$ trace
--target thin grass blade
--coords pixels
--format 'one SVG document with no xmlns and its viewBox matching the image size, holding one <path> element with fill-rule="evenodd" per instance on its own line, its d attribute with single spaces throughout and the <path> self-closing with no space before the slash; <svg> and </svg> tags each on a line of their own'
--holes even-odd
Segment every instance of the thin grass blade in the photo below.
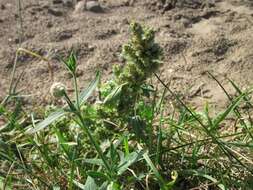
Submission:
<svg viewBox="0 0 253 190">
<path fill-rule="evenodd" d="M 241 95 L 237 97 L 234 101 L 232 101 L 231 105 L 228 107 L 226 111 L 225 111 L 216 118 L 215 119 L 213 123 L 213 127 L 216 128 L 228 115 L 229 114 L 235 109 L 233 108 L 236 108 L 240 102 L 247 94 L 248 93 L 242 93 Z"/>
</svg>

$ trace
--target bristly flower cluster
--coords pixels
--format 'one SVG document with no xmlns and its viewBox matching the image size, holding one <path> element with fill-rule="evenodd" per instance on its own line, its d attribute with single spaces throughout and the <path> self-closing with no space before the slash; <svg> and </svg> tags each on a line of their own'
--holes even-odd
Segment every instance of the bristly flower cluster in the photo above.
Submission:
<svg viewBox="0 0 253 190">
<path fill-rule="evenodd" d="M 145 85 L 146 81 L 151 75 L 152 73 L 156 72 L 161 65 L 162 53 L 162 49 L 155 41 L 155 33 L 153 29 L 146 27 L 144 27 L 137 23 L 134 22 L 130 24 L 131 38 L 129 42 L 123 46 L 122 52 L 122 56 L 126 63 L 123 67 L 117 66 L 114 67 L 114 74 L 116 79 L 114 82 L 115 86 L 113 91 L 110 95 L 105 98 L 107 103 L 110 99 L 110 106 L 114 105 L 120 115 L 126 115 L 131 116 L 135 106 L 135 103 L 139 97 L 143 96 L 145 93 L 142 87 Z"/>
<path fill-rule="evenodd" d="M 162 48 L 154 41 L 155 37 L 155 33 L 153 29 L 141 26 L 140 24 L 133 22 L 130 26 L 131 31 L 132 35 L 130 42 L 123 46 L 122 57 L 126 60 L 126 64 L 123 68 L 115 67 L 114 72 L 117 78 L 117 82 L 120 84 L 128 83 L 131 86 L 142 85 L 149 76 L 158 69 L 161 64 L 162 52 Z"/>
</svg>

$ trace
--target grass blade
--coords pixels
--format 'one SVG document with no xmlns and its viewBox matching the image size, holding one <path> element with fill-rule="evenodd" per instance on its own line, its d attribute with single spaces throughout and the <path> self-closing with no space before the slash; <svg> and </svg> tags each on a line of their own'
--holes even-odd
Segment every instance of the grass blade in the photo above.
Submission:
<svg viewBox="0 0 253 190">
<path fill-rule="evenodd" d="M 232 101 L 231 105 L 226 109 L 228 110 L 226 110 L 216 118 L 214 119 L 213 126 L 215 129 L 228 115 L 229 114 L 235 109 L 243 98 L 246 98 L 244 97 L 248 94 L 246 93 L 242 93 L 241 95 L 237 97 L 234 101 Z"/>
<path fill-rule="evenodd" d="M 161 176 L 159 172 L 148 155 L 148 152 L 145 152 L 143 155 L 143 157 L 148 165 L 151 169 L 156 177 L 161 187 L 166 187 L 166 183 L 162 176 Z M 141 147 L 137 147 L 140 149 L 141 151 Z"/>
<path fill-rule="evenodd" d="M 227 190 L 227 189 L 223 184 L 219 183 L 219 181 L 213 177 L 209 175 L 202 172 L 201 172 L 194 170 L 188 170 L 185 172 L 192 174 L 192 175 L 205 178 L 211 181 L 216 184 L 218 185 L 216 186 L 220 188 L 219 189 L 223 190 Z"/>
<path fill-rule="evenodd" d="M 229 81 L 235 89 L 239 94 L 242 94 L 242 92 L 239 88 L 232 80 L 228 79 Z M 253 108 L 253 106 L 250 102 L 247 96 L 246 97 L 245 95 L 244 100 L 250 108 Z"/>
</svg>

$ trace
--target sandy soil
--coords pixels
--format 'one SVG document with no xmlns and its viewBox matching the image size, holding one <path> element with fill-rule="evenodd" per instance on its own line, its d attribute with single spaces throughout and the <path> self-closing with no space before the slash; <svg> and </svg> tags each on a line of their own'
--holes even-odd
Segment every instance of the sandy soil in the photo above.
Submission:
<svg viewBox="0 0 253 190">
<path fill-rule="evenodd" d="M 231 95 L 235 95 L 233 88 L 226 78 L 232 79 L 243 89 L 253 84 L 253 1 L 246 0 L 177 0 L 175 5 L 172 0 L 163 1 L 155 0 L 107 0 L 99 1 L 104 11 L 100 13 L 95 13 L 87 10 L 83 11 L 75 7 L 65 6 L 58 1 L 48 0 L 21 0 L 22 4 L 23 36 L 21 47 L 31 50 L 49 58 L 54 72 L 54 81 L 61 81 L 67 84 L 71 91 L 71 80 L 67 72 L 55 58 L 57 54 L 66 55 L 73 48 L 77 51 L 79 60 L 79 78 L 80 86 L 83 87 L 91 80 L 98 69 L 103 71 L 103 79 L 111 78 L 112 65 L 122 63 L 120 56 L 121 46 L 129 38 L 128 23 L 134 20 L 155 28 L 157 32 L 157 40 L 164 48 L 165 60 L 160 72 L 162 77 L 174 90 L 182 95 L 186 100 L 198 108 L 203 108 L 204 102 L 208 101 L 218 108 L 222 108 L 229 103 L 225 95 L 218 85 L 207 73 L 208 70 L 221 82 Z M 0 100 L 5 96 L 9 86 L 11 72 L 15 57 L 15 52 L 18 46 L 18 37 L 20 32 L 18 11 L 16 1 L 0 0 Z M 17 74 L 24 72 L 18 88 L 22 93 L 32 95 L 25 100 L 30 104 L 41 104 L 52 101 L 48 93 L 52 82 L 48 68 L 46 63 L 30 56 L 23 54 L 18 58 Z"/>
</svg>

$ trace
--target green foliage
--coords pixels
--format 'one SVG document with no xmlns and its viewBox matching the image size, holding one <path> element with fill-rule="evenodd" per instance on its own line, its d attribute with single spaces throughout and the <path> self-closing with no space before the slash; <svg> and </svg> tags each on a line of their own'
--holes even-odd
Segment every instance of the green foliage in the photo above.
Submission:
<svg viewBox="0 0 253 190">
<path fill-rule="evenodd" d="M 77 59 L 75 53 L 72 51 L 70 54 L 70 55 L 67 60 L 65 60 L 60 57 L 59 56 L 59 60 L 63 63 L 64 63 L 65 67 L 68 69 L 71 74 L 75 74 L 76 73 L 77 65 Z"/>
<path fill-rule="evenodd" d="M 113 82 L 115 90 L 110 93 L 105 99 L 106 103 L 107 101 L 114 102 L 114 104 L 117 108 L 118 112 L 122 115 L 126 114 L 130 116 L 133 115 L 133 112 L 137 99 L 142 97 L 146 92 L 144 88 L 146 81 L 152 74 L 152 73 L 157 71 L 161 65 L 162 53 L 162 49 L 155 41 L 155 33 L 153 29 L 141 26 L 140 24 L 133 22 L 130 26 L 131 34 L 131 38 L 129 42 L 123 46 L 122 52 L 122 56 L 126 63 L 123 67 L 118 66 L 114 66 L 115 81 Z M 108 86 L 112 87 L 111 81 Z"/>
<path fill-rule="evenodd" d="M 133 22 L 130 26 L 131 34 L 132 36 L 130 42 L 123 46 L 122 56 L 126 61 L 127 64 L 122 68 L 116 67 L 114 69 L 118 84 L 123 84 L 127 83 L 130 86 L 140 86 L 150 77 L 152 73 L 157 71 L 161 65 L 162 51 L 161 47 L 155 42 L 155 33 L 153 29 L 144 27 L 137 23 Z"/>
<path fill-rule="evenodd" d="M 164 88 L 162 92 L 151 84 L 148 79 L 158 70 L 162 62 L 162 49 L 154 41 L 155 34 L 152 29 L 144 27 L 137 23 L 132 23 L 130 27 L 131 31 L 131 40 L 123 46 L 122 55 L 125 60 L 125 65 L 114 67 L 114 78 L 107 82 L 101 83 L 99 71 L 86 89 L 79 92 L 76 73 L 77 63 L 76 55 L 72 52 L 66 60 L 61 60 L 73 77 L 73 86 L 75 90 L 75 96 L 72 100 L 63 87 L 61 96 L 55 97 L 64 99 L 66 103 L 63 107 L 50 106 L 38 114 L 28 114 L 24 111 L 19 98 L 7 98 L 5 102 L 0 105 L 0 119 L 7 121 L 5 125 L 0 127 L 0 189 L 54 189 L 113 190 L 148 189 L 152 190 L 189 189 L 202 186 L 207 189 L 250 189 L 252 185 L 253 163 L 252 151 L 253 145 L 252 137 L 253 129 L 253 124 L 250 114 L 252 89 L 243 91 L 234 83 L 230 81 L 239 95 L 234 98 L 230 97 L 220 83 L 231 103 L 224 111 L 214 116 L 209 113 L 210 108 L 207 103 L 203 112 L 197 112 L 190 108 L 155 74 L 158 80 Z M 169 91 L 179 104 L 170 107 L 165 98 Z M 95 88 L 99 89 L 95 102 L 89 101 L 89 97 L 95 94 Z M 241 102 L 247 105 L 247 110 L 240 107 Z M 234 123 L 227 119 L 229 115 L 234 119 Z"/>
</svg>

